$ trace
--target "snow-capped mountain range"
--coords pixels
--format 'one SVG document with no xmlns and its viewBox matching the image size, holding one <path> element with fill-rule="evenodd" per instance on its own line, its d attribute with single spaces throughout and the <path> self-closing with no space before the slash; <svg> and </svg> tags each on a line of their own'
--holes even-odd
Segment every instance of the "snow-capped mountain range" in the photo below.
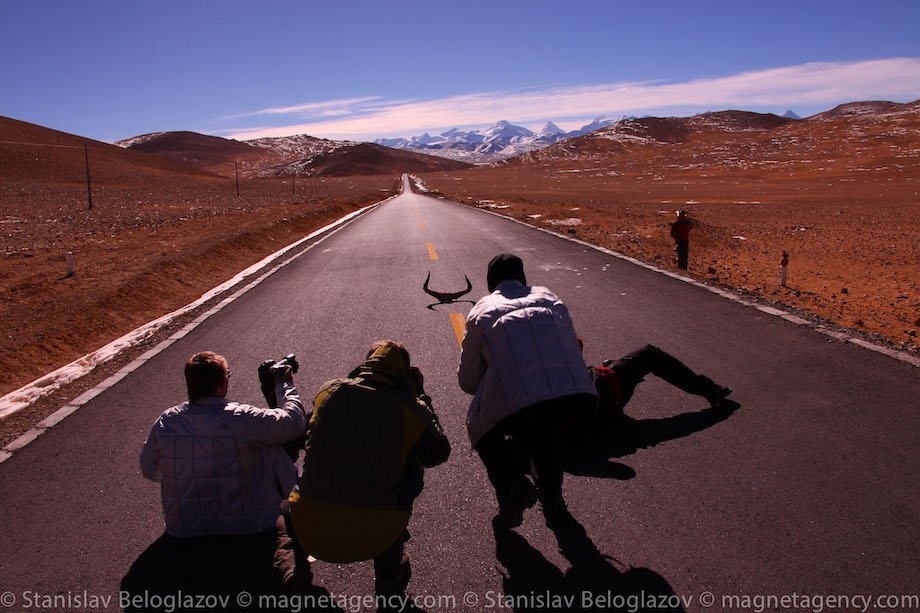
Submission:
<svg viewBox="0 0 920 613">
<path fill-rule="evenodd" d="M 408 138 L 376 139 L 375 143 L 389 147 L 409 150 L 474 163 L 484 163 L 497 161 L 546 147 L 566 138 L 582 135 L 614 124 L 625 117 L 608 118 L 598 117 L 590 123 L 576 130 L 569 132 L 564 131 L 551 121 L 547 122 L 537 134 L 526 128 L 503 120 L 496 123 L 486 130 L 475 130 L 465 131 L 455 128 L 446 131 L 436 136 L 426 133 Z"/>
</svg>

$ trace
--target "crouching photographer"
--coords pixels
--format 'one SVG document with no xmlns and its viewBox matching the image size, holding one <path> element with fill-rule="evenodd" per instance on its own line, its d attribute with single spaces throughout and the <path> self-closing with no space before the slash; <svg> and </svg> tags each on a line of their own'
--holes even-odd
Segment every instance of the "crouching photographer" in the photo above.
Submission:
<svg viewBox="0 0 920 613">
<path fill-rule="evenodd" d="M 307 436 L 299 499 L 291 505 L 290 516 L 299 546 L 320 560 L 338 563 L 374 560 L 376 594 L 387 601 L 405 594 L 410 578 L 410 567 L 404 544 L 410 539 L 407 527 L 415 498 L 423 491 L 423 470 L 446 462 L 452 448 L 433 410 L 431 398 L 426 395 L 421 371 L 410 363 L 409 353 L 403 345 L 394 341 L 378 341 L 372 345 L 363 362 L 346 377 L 327 382 L 316 396 Z"/>
<path fill-rule="evenodd" d="M 297 481 L 295 466 L 283 445 L 304 435 L 308 417 L 292 380 L 296 364 L 283 361 L 269 371 L 277 408 L 261 408 L 228 400 L 230 373 L 226 358 L 210 351 L 194 354 L 184 366 L 189 401 L 166 410 L 154 424 L 141 452 L 140 465 L 145 478 L 159 482 L 166 527 L 160 548 L 171 564 L 156 571 L 182 581 L 183 591 L 189 592 L 190 581 L 199 593 L 222 594 L 249 590 L 258 594 L 271 589 L 274 582 L 272 569 L 280 537 L 285 537 L 280 505 Z"/>
</svg>

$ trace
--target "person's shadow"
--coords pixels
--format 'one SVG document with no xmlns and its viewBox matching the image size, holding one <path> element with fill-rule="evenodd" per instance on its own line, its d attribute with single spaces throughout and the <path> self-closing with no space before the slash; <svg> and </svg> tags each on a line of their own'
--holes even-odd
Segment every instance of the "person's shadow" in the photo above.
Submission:
<svg viewBox="0 0 920 613">
<path fill-rule="evenodd" d="M 717 406 L 658 419 L 635 419 L 624 415 L 613 421 L 598 424 L 584 437 L 566 447 L 563 456 L 565 471 L 575 476 L 587 476 L 625 480 L 634 477 L 636 473 L 632 468 L 619 462 L 611 461 L 610 458 L 620 458 L 635 453 L 639 449 L 653 447 L 664 442 L 688 436 L 711 427 L 729 418 L 742 405 L 729 399 Z"/>
<path fill-rule="evenodd" d="M 630 567 L 622 571 L 612 564 L 612 559 L 602 554 L 588 536 L 582 525 L 567 512 L 554 517 L 546 523 L 554 533 L 562 554 L 572 565 L 565 574 L 530 545 L 524 537 L 512 531 L 496 531 L 495 536 L 497 558 L 504 568 L 503 579 L 504 607 L 517 612 L 556 610 L 573 611 L 684 611 L 681 601 L 664 578 L 650 569 Z"/>
<path fill-rule="evenodd" d="M 119 586 L 124 612 L 163 612 L 196 610 L 243 611 L 325 611 L 342 613 L 342 609 L 333 606 L 328 591 L 313 585 L 304 593 L 286 594 L 282 591 L 280 578 L 273 572 L 274 540 L 265 541 L 257 537 L 204 537 L 192 539 L 177 539 L 164 533 L 145 549 L 132 564 Z M 312 606 L 316 603 L 329 606 Z"/>
</svg>

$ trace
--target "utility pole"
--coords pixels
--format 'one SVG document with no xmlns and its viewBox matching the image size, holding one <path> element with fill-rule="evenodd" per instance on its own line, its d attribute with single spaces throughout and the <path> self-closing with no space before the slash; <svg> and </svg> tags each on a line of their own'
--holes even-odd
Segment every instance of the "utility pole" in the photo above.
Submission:
<svg viewBox="0 0 920 613">
<path fill-rule="evenodd" d="M 91 183 L 90 170 L 88 158 L 88 148 L 86 144 L 84 144 L 84 157 L 85 161 L 86 181 L 88 204 L 88 210 L 91 210 L 93 206 L 92 201 Z"/>
<path fill-rule="evenodd" d="M 235 164 L 236 187 L 236 197 L 240 197 L 239 173 L 238 166 L 238 161 L 235 160 L 234 164 Z"/>
</svg>

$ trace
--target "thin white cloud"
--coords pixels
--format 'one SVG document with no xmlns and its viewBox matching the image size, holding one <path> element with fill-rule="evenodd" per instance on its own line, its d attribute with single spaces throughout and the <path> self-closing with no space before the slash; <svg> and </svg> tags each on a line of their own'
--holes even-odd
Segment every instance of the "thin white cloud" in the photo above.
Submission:
<svg viewBox="0 0 920 613">
<path fill-rule="evenodd" d="M 328 138 L 370 139 L 385 136 L 407 135 L 456 127 L 487 125 L 501 118 L 530 125 L 550 119 L 560 122 L 603 115 L 665 112 L 676 109 L 718 109 L 775 106 L 784 108 L 803 105 L 834 105 L 842 102 L 873 99 L 912 100 L 920 97 L 920 58 L 893 58 L 858 62 L 812 63 L 674 83 L 660 82 L 631 82 L 545 89 L 537 91 L 481 92 L 422 101 L 387 101 L 377 97 L 350 99 L 352 115 L 338 119 L 323 119 L 262 129 L 230 131 L 231 137 L 243 140 L 268 136 L 284 136 L 301 133 Z M 326 103 L 310 103 L 310 111 L 337 111 L 349 107 L 348 101 L 330 101 Z M 262 111 L 295 112 L 297 106 Z"/>
<path fill-rule="evenodd" d="M 380 100 L 380 96 L 367 96 L 307 103 L 283 107 L 273 107 L 221 117 L 219 120 L 226 120 L 269 115 L 297 115 L 306 116 L 332 114 L 340 115 L 349 113 L 349 108 L 355 107 L 359 108 L 366 103 Z"/>
</svg>

